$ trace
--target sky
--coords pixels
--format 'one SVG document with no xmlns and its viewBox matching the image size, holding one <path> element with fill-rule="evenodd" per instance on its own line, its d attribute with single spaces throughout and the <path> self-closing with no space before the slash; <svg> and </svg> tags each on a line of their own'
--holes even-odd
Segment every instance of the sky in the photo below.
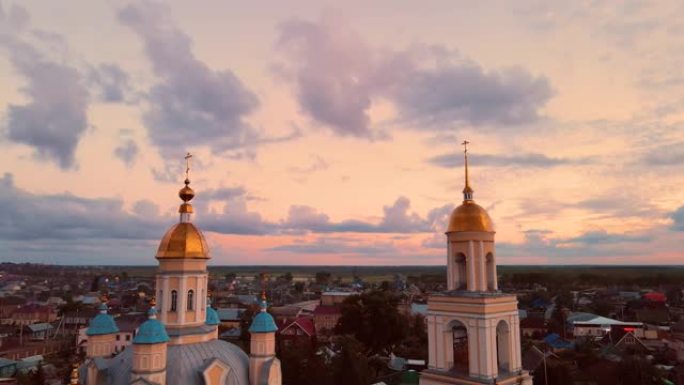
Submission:
<svg viewBox="0 0 684 385">
<path fill-rule="evenodd" d="M 163 233 L 178 220 L 178 191 L 183 185 L 186 152 L 192 152 L 191 186 L 196 191 L 194 223 L 207 235 L 214 265 L 445 265 L 448 214 L 463 201 L 463 140 L 469 140 L 470 172 L 475 201 L 487 209 L 495 224 L 499 264 L 682 264 L 684 257 L 684 3 L 677 1 L 400 1 L 392 0 L 339 2 L 315 0 L 246 2 L 228 1 L 0 1 L 0 208 L 0 261 L 70 264 L 155 264 L 154 255 Z"/>
</svg>

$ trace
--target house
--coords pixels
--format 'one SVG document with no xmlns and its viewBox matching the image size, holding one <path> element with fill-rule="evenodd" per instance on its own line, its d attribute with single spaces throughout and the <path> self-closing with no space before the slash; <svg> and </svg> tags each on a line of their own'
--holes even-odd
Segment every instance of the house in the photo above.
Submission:
<svg viewBox="0 0 684 385">
<path fill-rule="evenodd" d="M 17 363 L 16 361 L 0 357 L 0 378 L 4 378 L 13 377 L 16 372 L 17 368 Z"/>
<path fill-rule="evenodd" d="M 28 335 L 31 340 L 44 340 L 49 337 L 53 334 L 54 327 L 49 323 L 34 323 L 36 324 L 25 325 L 23 332 Z"/>
<path fill-rule="evenodd" d="M 216 309 L 220 322 L 220 326 L 227 328 L 231 328 L 235 327 L 240 328 L 241 318 L 244 312 L 244 309 L 234 308 L 220 308 Z"/>
<path fill-rule="evenodd" d="M 302 311 L 301 307 L 290 305 L 285 306 L 281 306 L 275 307 L 275 306 L 270 309 L 271 314 L 273 315 L 277 322 L 281 322 L 283 324 L 288 324 L 297 319 Z"/>
<path fill-rule="evenodd" d="M 15 324 L 22 325 L 29 325 L 35 323 L 47 323 L 55 321 L 58 318 L 55 309 L 50 306 L 34 304 L 30 304 L 21 307 L 15 310 L 11 317 Z"/>
<path fill-rule="evenodd" d="M 547 331 L 547 323 L 545 319 L 541 317 L 534 317 L 532 318 L 526 318 L 521 320 L 520 323 L 521 335 L 525 337 L 531 338 L 538 339 L 545 335 Z"/>
<path fill-rule="evenodd" d="M 554 353 L 550 351 L 544 352 L 537 347 L 533 346 L 525 352 L 522 357 L 522 365 L 523 369 L 528 371 L 532 374 L 541 367 L 543 371 L 543 365 L 552 362 L 556 363 L 560 360 L 559 356 Z"/>
<path fill-rule="evenodd" d="M 98 310 L 94 308 L 86 308 L 84 309 L 80 309 L 73 311 L 68 312 L 63 315 L 63 321 L 66 328 L 74 328 L 80 326 L 87 325 L 90 319 L 94 318 L 98 314 Z"/>
<path fill-rule="evenodd" d="M 314 311 L 313 317 L 315 329 L 318 335 L 327 334 L 331 334 L 333 330 L 337 324 L 341 316 L 341 310 L 336 306 L 332 306 L 318 305 Z"/>
<path fill-rule="evenodd" d="M 13 313 L 20 307 L 25 305 L 27 302 L 25 298 L 17 296 L 9 296 L 5 297 L 0 297 L 0 318 L 10 318 Z"/>
<path fill-rule="evenodd" d="M 287 347 L 295 345 L 309 344 L 314 347 L 316 334 L 313 319 L 308 317 L 300 317 L 280 328 L 279 333 L 281 346 Z"/>
<path fill-rule="evenodd" d="M 551 351 L 555 352 L 572 349 L 574 346 L 574 344 L 562 338 L 556 333 L 552 333 L 544 337 L 543 341 L 551 350 Z"/>
<path fill-rule="evenodd" d="M 628 331 L 634 331 L 638 337 L 643 337 L 644 329 L 644 324 L 640 322 L 625 322 L 616 320 L 590 313 L 576 312 L 567 317 L 566 321 L 568 327 L 572 329 L 572 333 L 575 338 L 580 337 L 592 337 L 598 339 L 603 337 L 608 334 L 613 326 L 618 326 L 622 328 L 627 328 Z"/>
<path fill-rule="evenodd" d="M 35 355 L 33 356 L 27 357 L 17 362 L 16 368 L 18 372 L 25 373 L 32 372 L 37 370 L 39 365 L 43 363 L 43 355 Z"/>
<path fill-rule="evenodd" d="M 331 291 L 326 292 L 322 292 L 320 300 L 321 305 L 326 306 L 333 306 L 341 304 L 344 300 L 350 296 L 354 295 L 358 295 L 358 293 L 353 292 Z"/>
</svg>

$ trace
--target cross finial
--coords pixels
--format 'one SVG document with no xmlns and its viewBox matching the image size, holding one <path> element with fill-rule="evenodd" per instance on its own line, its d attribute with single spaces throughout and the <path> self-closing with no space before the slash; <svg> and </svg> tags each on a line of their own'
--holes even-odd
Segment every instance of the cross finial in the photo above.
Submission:
<svg viewBox="0 0 684 385">
<path fill-rule="evenodd" d="M 184 158 L 186 161 L 186 172 L 185 170 L 186 176 L 186 184 L 189 184 L 189 178 L 190 164 L 192 156 L 192 155 L 189 151 Z"/>
<path fill-rule="evenodd" d="M 469 184 L 468 161 L 468 144 L 470 144 L 469 140 L 464 140 L 461 144 L 464 148 L 464 154 L 465 176 L 465 186 L 463 191 L 464 197 L 464 201 L 471 201 L 473 198 L 473 191 Z"/>
</svg>

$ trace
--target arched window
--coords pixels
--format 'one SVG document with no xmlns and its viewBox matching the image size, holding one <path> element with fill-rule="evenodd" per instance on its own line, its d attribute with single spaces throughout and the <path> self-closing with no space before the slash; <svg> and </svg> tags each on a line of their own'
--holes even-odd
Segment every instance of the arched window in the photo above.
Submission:
<svg viewBox="0 0 684 385">
<path fill-rule="evenodd" d="M 190 311 L 194 310 L 193 303 L 194 292 L 193 290 L 189 290 L 187 294 L 187 310 Z"/>
<path fill-rule="evenodd" d="M 175 312 L 177 309 L 177 291 L 175 290 L 174 289 L 171 293 L 171 302 L 170 311 Z"/>
</svg>

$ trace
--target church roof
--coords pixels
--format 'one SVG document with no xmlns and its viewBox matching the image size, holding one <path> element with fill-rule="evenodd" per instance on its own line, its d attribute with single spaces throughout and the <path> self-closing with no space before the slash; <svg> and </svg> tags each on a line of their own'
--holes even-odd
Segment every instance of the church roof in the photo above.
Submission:
<svg viewBox="0 0 684 385">
<path fill-rule="evenodd" d="M 97 315 L 90 321 L 88 329 L 86 331 L 87 336 L 111 334 L 120 332 L 112 316 L 106 313 L 106 304 L 101 304 L 100 309 L 101 313 Z"/>
<path fill-rule="evenodd" d="M 213 340 L 207 342 L 191 344 L 171 345 L 167 347 L 167 380 L 166 385 L 200 385 L 204 384 L 201 374 L 201 371 L 209 360 L 215 358 L 219 359 L 232 369 L 223 385 L 249 385 L 248 373 L 249 369 L 249 358 L 239 347 L 222 340 Z M 109 385 L 129 385 L 131 381 L 131 375 L 133 355 L 133 349 L 126 349 L 112 359 L 106 359 L 107 369 L 100 373 L 106 376 L 105 383 Z M 81 378 L 85 378 L 84 371 Z"/>
</svg>

